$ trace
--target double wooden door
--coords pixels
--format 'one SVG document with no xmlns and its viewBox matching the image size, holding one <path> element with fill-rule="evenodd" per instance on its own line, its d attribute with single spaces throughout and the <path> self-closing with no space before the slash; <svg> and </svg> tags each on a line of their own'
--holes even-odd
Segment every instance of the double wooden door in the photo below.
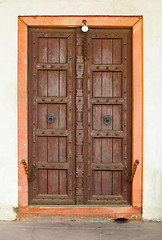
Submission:
<svg viewBox="0 0 162 240">
<path fill-rule="evenodd" d="M 131 184 L 126 181 L 123 169 L 127 166 L 130 173 L 131 171 L 131 29 L 91 29 L 86 33 L 82 33 L 80 28 L 73 29 L 55 28 L 29 28 L 28 86 L 29 106 L 29 162 L 28 162 L 30 174 L 35 176 L 33 181 L 29 182 L 29 204 L 48 204 L 52 205 L 61 204 L 131 204 Z"/>
</svg>

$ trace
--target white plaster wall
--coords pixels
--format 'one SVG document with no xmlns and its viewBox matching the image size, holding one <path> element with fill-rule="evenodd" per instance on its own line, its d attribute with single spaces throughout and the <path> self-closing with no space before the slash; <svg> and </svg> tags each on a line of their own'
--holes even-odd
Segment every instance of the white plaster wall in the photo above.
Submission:
<svg viewBox="0 0 162 240">
<path fill-rule="evenodd" d="M 84 1 L 78 0 L 0 0 L 0 125 L 1 126 L 0 135 L 0 219 L 11 220 L 16 217 L 12 207 L 17 207 L 18 203 L 18 184 L 17 161 L 17 19 L 19 15 L 143 15 L 144 19 L 144 173 L 143 196 L 143 219 L 153 219 L 162 220 L 162 140 L 161 136 L 162 132 L 162 76 L 162 36 L 161 32 L 162 28 L 162 0 L 88 0 Z"/>
</svg>

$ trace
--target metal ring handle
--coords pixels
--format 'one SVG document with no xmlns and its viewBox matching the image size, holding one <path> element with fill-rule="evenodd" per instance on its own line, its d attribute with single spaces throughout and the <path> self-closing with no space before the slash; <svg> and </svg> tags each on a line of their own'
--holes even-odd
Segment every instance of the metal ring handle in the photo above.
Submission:
<svg viewBox="0 0 162 240">
<path fill-rule="evenodd" d="M 49 123 L 53 123 L 55 121 L 56 117 L 53 113 L 49 113 L 47 117 L 48 124 Z"/>
<path fill-rule="evenodd" d="M 104 115 L 103 118 L 103 120 L 106 125 L 110 123 L 111 121 L 111 116 L 109 115 Z"/>
</svg>

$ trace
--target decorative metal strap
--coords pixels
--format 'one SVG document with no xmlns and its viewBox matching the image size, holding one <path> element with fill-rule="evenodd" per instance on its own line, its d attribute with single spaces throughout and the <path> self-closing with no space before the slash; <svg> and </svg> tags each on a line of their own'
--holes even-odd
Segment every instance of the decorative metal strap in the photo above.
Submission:
<svg viewBox="0 0 162 240">
<path fill-rule="evenodd" d="M 84 58 L 85 64 L 86 66 L 87 63 L 87 39 L 86 34 L 85 34 L 83 42 Z"/>
<path fill-rule="evenodd" d="M 124 171 L 125 178 L 128 182 L 132 182 L 135 174 L 136 172 L 137 167 L 139 163 L 139 160 L 136 160 L 133 166 L 133 172 L 131 176 L 129 175 L 128 171 L 128 167 L 126 167 L 128 166 L 124 167 L 123 171 Z"/>
<path fill-rule="evenodd" d="M 22 160 L 21 161 L 21 162 L 23 165 L 25 173 L 26 174 L 29 181 L 33 181 L 35 177 L 35 175 L 33 174 L 30 175 L 28 171 L 28 169 L 26 161 L 24 159 Z M 32 165 L 34 169 L 35 167 L 34 163 L 33 165 Z"/>
</svg>

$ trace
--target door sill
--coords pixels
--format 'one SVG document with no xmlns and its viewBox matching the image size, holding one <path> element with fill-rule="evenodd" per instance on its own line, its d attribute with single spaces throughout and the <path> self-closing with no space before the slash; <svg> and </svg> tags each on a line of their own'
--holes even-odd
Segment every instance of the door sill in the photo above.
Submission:
<svg viewBox="0 0 162 240">
<path fill-rule="evenodd" d="M 139 208 L 133 207 L 130 205 L 111 206 L 91 205 L 93 206 L 85 205 L 74 205 L 66 206 L 68 205 L 63 206 L 53 205 L 30 205 L 26 207 L 19 207 L 17 210 L 17 220 L 20 220 L 26 218 L 32 218 L 39 217 L 43 218 L 54 217 L 62 217 L 67 218 L 71 217 L 88 218 L 88 217 L 95 218 L 104 218 L 115 219 L 122 218 L 134 220 L 140 220 L 141 218 L 141 209 Z"/>
</svg>

